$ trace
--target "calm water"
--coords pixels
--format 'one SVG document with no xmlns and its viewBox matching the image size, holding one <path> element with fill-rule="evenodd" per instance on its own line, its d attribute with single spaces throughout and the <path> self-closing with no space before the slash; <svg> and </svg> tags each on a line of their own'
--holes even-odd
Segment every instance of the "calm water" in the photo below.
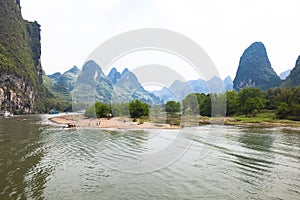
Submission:
<svg viewBox="0 0 300 200">
<path fill-rule="evenodd" d="M 120 131 L 92 129 L 80 129 L 76 131 L 64 130 L 60 127 L 47 124 L 46 116 L 27 116 L 24 121 L 19 117 L 11 119 L 0 119 L 0 199 L 202 199 L 300 199 L 300 130 L 295 129 L 291 130 L 274 128 L 247 128 L 227 126 L 223 127 L 204 126 L 197 129 L 185 129 L 181 131 L 163 131 L 159 130 L 145 131 Z"/>
</svg>

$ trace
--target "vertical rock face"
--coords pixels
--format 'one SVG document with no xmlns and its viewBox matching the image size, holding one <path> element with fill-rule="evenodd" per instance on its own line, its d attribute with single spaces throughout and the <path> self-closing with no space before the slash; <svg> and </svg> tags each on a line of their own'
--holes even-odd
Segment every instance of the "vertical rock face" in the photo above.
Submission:
<svg viewBox="0 0 300 200">
<path fill-rule="evenodd" d="M 265 47 L 262 42 L 255 42 L 248 47 L 244 52 L 240 59 L 239 66 L 237 71 L 236 76 L 233 82 L 234 84 L 234 89 L 238 91 L 245 87 L 257 87 L 263 90 L 273 87 L 277 87 L 281 84 L 281 80 L 273 69 L 269 60 L 267 54 Z"/>
<path fill-rule="evenodd" d="M 283 87 L 295 87 L 300 86 L 300 56 L 299 56 L 296 62 L 295 66 L 287 77 L 283 84 Z"/>
<path fill-rule="evenodd" d="M 43 72 L 40 59 L 41 52 L 40 37 L 40 25 L 36 22 L 28 22 L 23 19 L 21 13 L 20 0 L 1 0 L 0 3 L 0 110 L 8 110 L 15 113 L 33 113 L 39 111 L 39 105 L 41 105 L 41 100 L 43 88 L 42 83 L 42 76 Z"/>
</svg>

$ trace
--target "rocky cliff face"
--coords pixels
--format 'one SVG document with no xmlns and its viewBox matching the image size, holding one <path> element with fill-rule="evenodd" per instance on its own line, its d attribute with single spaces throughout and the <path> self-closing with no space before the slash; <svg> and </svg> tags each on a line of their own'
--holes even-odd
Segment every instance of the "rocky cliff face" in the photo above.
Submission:
<svg viewBox="0 0 300 200">
<path fill-rule="evenodd" d="M 241 57 L 235 79 L 233 80 L 235 90 L 238 91 L 245 87 L 257 87 L 263 90 L 273 87 L 277 87 L 281 84 L 281 80 L 273 69 L 269 60 L 267 54 L 265 47 L 262 42 L 255 42 L 246 49 Z"/>
<path fill-rule="evenodd" d="M 295 66 L 287 77 L 283 84 L 283 87 L 296 87 L 300 86 L 300 56 L 299 56 L 296 62 Z"/>
<path fill-rule="evenodd" d="M 0 110 L 8 110 L 12 112 L 20 114 L 23 113 L 32 113 L 40 111 L 43 107 L 42 102 L 43 95 L 42 76 L 43 72 L 40 59 L 41 52 L 40 41 L 40 25 L 36 22 L 28 22 L 23 19 L 21 13 L 20 0 L 1 0 L 0 3 Z"/>
<path fill-rule="evenodd" d="M 0 98 L 1 110 L 7 110 L 12 111 L 16 114 L 28 113 L 32 113 L 34 111 L 35 105 L 35 96 L 34 87 L 30 84 L 29 84 L 25 82 L 27 81 L 22 78 L 18 77 L 13 74 L 5 74 L 5 73 L 0 75 Z"/>
</svg>

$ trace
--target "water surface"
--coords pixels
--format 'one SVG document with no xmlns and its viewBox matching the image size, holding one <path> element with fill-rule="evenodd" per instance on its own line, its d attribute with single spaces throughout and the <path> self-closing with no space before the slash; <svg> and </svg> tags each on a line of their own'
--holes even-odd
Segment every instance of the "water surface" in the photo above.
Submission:
<svg viewBox="0 0 300 200">
<path fill-rule="evenodd" d="M 252 128 L 228 126 L 203 126 L 196 130 L 186 128 L 180 132 L 172 130 L 128 131 L 92 129 L 80 129 L 76 131 L 64 130 L 59 126 L 49 125 L 44 114 L 35 116 L 17 117 L 10 119 L 0 119 L 0 199 L 202 199 L 299 199 L 300 195 L 300 130 L 280 128 Z"/>
</svg>

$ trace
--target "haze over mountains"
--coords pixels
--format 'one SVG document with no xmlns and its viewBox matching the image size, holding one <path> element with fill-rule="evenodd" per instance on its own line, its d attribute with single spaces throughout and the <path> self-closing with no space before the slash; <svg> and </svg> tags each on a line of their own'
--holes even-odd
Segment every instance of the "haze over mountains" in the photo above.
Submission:
<svg viewBox="0 0 300 200">
<path fill-rule="evenodd" d="M 263 90 L 275 87 L 292 87 L 299 86 L 299 75 L 300 61 L 299 57 L 294 68 L 289 74 L 289 70 L 281 74 L 281 79 L 273 69 L 269 60 L 266 49 L 263 43 L 259 42 L 255 42 L 248 47 L 242 54 L 234 81 L 229 76 L 222 80 L 218 77 L 214 77 L 207 81 L 201 79 L 195 80 L 191 80 L 184 82 L 176 79 L 169 88 L 165 87 L 157 91 L 146 91 L 140 83 L 134 73 L 125 68 L 121 73 L 116 68 L 112 68 L 110 72 L 107 76 L 103 73 L 100 66 L 93 61 L 87 62 L 83 67 L 82 73 L 76 66 L 62 74 L 56 73 L 48 76 L 55 87 L 50 89 L 55 95 L 59 89 L 63 92 L 72 92 L 77 91 L 80 95 L 77 100 L 91 102 L 96 101 L 121 103 L 128 102 L 134 99 L 138 99 L 151 104 L 157 104 L 166 102 L 170 100 L 180 101 L 193 92 L 206 94 L 211 93 L 222 93 L 228 90 L 234 89 L 238 91 L 245 87 L 257 87 Z"/>
</svg>

